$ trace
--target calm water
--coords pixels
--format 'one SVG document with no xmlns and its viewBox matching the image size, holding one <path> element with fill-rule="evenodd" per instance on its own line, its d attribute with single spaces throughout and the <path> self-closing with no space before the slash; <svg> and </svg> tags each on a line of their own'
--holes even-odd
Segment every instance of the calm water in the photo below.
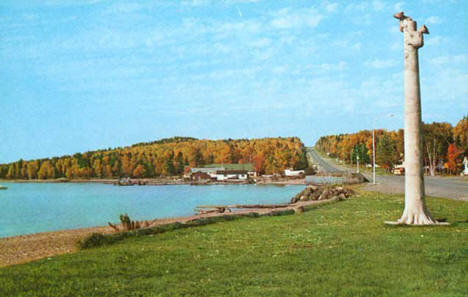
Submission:
<svg viewBox="0 0 468 297">
<path fill-rule="evenodd" d="M 275 203 L 288 202 L 291 197 L 301 190 L 305 186 L 243 185 L 221 185 L 199 186 L 182 185 L 162 186 L 140 186 L 120 187 L 111 185 L 86 183 L 81 184 L 69 183 L 4 183 L 9 189 L 0 191 L 0 237 L 4 237 L 25 234 L 48 231 L 105 225 L 109 222 L 118 222 L 120 213 L 128 213 L 130 218 L 139 220 L 190 215 L 194 213 L 194 209 L 197 205 L 243 203 L 247 204 L 258 203 Z"/>
</svg>

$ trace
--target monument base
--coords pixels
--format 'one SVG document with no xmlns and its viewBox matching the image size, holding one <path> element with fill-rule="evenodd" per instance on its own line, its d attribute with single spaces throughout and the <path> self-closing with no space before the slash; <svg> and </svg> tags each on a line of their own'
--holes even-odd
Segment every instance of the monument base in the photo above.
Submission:
<svg viewBox="0 0 468 297">
<path fill-rule="evenodd" d="M 451 223 L 445 222 L 437 222 L 433 224 L 408 224 L 400 223 L 397 221 L 384 221 L 385 226 L 386 225 L 397 226 L 407 226 L 416 227 L 438 226 L 449 226 L 450 224 Z"/>
</svg>

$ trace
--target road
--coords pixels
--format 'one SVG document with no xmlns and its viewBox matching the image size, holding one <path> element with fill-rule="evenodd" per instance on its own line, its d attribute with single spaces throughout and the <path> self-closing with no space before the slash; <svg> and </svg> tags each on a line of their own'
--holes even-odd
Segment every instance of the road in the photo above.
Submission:
<svg viewBox="0 0 468 297">
<path fill-rule="evenodd" d="M 455 177 L 425 176 L 425 190 L 427 195 L 436 197 L 440 197 L 458 200 L 468 201 L 468 177 Z M 404 176 L 384 175 L 377 175 L 376 180 L 377 184 L 367 183 L 364 187 L 365 190 L 387 193 L 404 193 Z M 313 148 L 308 148 L 312 162 L 319 165 L 323 170 L 328 172 L 349 171 L 349 169 L 344 168 L 334 162 L 330 159 L 325 159 L 315 152 Z M 370 181 L 372 177 L 365 174 Z"/>
<path fill-rule="evenodd" d="M 325 172 L 332 173 L 340 172 L 343 171 L 339 169 L 319 156 L 319 154 L 312 148 L 310 147 L 306 149 L 309 155 L 310 156 L 308 156 L 312 163 L 319 166 L 320 170 Z"/>
</svg>

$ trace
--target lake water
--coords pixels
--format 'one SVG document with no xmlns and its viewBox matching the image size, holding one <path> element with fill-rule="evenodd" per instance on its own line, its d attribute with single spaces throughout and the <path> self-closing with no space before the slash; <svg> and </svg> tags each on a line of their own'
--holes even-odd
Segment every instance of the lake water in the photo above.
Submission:
<svg viewBox="0 0 468 297">
<path fill-rule="evenodd" d="M 0 237 L 4 237 L 48 231 L 107 225 L 107 222 L 119 222 L 119 214 L 128 213 L 131 219 L 141 220 L 192 215 L 196 206 L 211 204 L 227 204 L 242 203 L 246 204 L 263 203 L 277 203 L 288 202 L 290 198 L 305 187 L 300 185 L 277 186 L 273 185 L 216 185 L 200 186 L 180 185 L 158 186 L 132 186 L 122 187 L 104 184 L 86 183 L 4 183 L 9 189 L 0 191 Z"/>
</svg>

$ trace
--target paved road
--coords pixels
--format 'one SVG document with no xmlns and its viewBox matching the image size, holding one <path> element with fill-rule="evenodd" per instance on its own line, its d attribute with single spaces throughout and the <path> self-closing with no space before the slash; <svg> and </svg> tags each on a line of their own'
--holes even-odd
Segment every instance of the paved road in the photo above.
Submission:
<svg viewBox="0 0 468 297">
<path fill-rule="evenodd" d="M 307 156 L 311 159 L 312 163 L 318 165 L 321 170 L 326 172 L 331 173 L 341 172 L 341 170 L 336 167 L 332 164 L 327 162 L 322 158 L 318 155 L 318 154 L 312 147 L 308 147 L 307 149 L 309 156 Z"/>
<path fill-rule="evenodd" d="M 431 196 L 449 198 L 451 199 L 468 201 L 468 177 L 453 177 L 425 176 L 425 190 L 427 195 Z M 377 184 L 368 183 L 364 187 L 365 190 L 389 193 L 404 193 L 404 176 L 376 176 Z"/>
<path fill-rule="evenodd" d="M 425 186 L 426 194 L 430 196 L 441 197 L 459 200 L 468 201 L 468 177 L 453 177 L 425 176 Z M 385 175 L 381 175 L 376 177 L 377 184 L 368 183 L 364 187 L 365 190 L 387 193 L 404 193 L 404 176 Z M 342 171 L 346 171 L 346 169 L 335 163 L 330 159 L 325 159 L 321 157 L 311 148 L 308 149 L 314 163 L 318 164 L 326 171 L 331 172 Z M 368 179 L 371 180 L 371 176 L 365 174 Z"/>
</svg>

